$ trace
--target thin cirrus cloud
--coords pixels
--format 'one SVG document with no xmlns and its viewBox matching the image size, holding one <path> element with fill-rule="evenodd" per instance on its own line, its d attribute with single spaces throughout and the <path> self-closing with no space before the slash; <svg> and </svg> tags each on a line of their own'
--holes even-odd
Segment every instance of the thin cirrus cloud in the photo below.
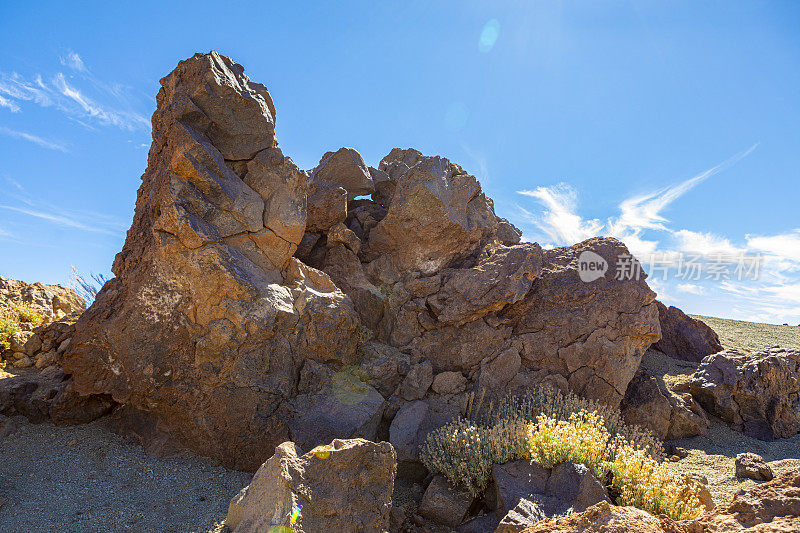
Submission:
<svg viewBox="0 0 800 533">
<path fill-rule="evenodd" d="M 44 148 L 64 152 L 68 152 L 67 148 L 64 144 L 43 138 L 36 135 L 0 126 L 0 135 L 4 135 L 10 137 L 25 140 L 33 143 Z"/>
<path fill-rule="evenodd" d="M 87 69 L 81 57 L 77 53 L 73 51 L 69 51 L 66 55 L 61 57 L 60 60 L 61 64 L 70 68 L 76 71 L 83 72 L 87 72 Z"/>
<path fill-rule="evenodd" d="M 0 211 L 8 211 L 34 218 L 62 227 L 94 233 L 118 236 L 124 234 L 124 224 L 120 221 L 105 214 L 75 210 L 66 210 L 59 207 L 37 199 L 28 194 L 22 185 L 7 177 L 6 181 L 10 187 L 4 187 L 1 191 L 3 200 L 7 198 L 12 202 L 0 204 Z M 10 232 L 6 232 L 5 237 L 13 237 Z"/>
<path fill-rule="evenodd" d="M 653 192 L 624 199 L 618 204 L 619 214 L 605 220 L 584 218 L 579 214 L 578 193 L 572 186 L 562 183 L 553 186 L 517 191 L 521 195 L 536 200 L 542 209 L 538 211 L 517 206 L 521 217 L 533 225 L 539 232 L 529 237 L 545 240 L 544 246 L 567 245 L 600 235 L 618 237 L 646 266 L 650 257 L 656 257 L 659 263 L 665 262 L 675 269 L 682 257 L 701 256 L 712 260 L 716 257 L 732 258 L 746 256 L 760 258 L 758 278 L 745 283 L 722 282 L 710 283 L 705 278 L 696 283 L 671 283 L 651 277 L 648 281 L 663 300 L 680 303 L 680 296 L 708 296 L 728 298 L 734 304 L 729 307 L 745 319 L 780 322 L 799 314 L 800 294 L 800 228 L 773 235 L 745 235 L 735 240 L 723 235 L 683 228 L 675 228 L 663 213 L 666 208 L 702 182 L 737 163 L 756 149 L 756 145 L 689 179 Z"/>
<path fill-rule="evenodd" d="M 88 82 L 97 92 L 116 101 L 118 105 L 129 107 L 129 100 L 121 84 L 109 84 L 99 81 L 90 71 L 77 53 L 71 51 L 61 59 L 61 64 L 74 72 L 74 81 L 62 72 L 58 72 L 47 78 L 39 74 L 27 78 L 16 72 L 0 72 L 0 107 L 16 113 L 20 113 L 29 102 L 44 108 L 54 108 L 72 119 L 91 128 L 90 123 L 102 126 L 112 126 L 131 131 L 150 128 L 150 122 L 141 114 L 130 109 L 121 109 L 117 106 L 99 102 L 97 98 L 90 97 L 85 90 L 77 85 L 78 81 Z"/>
</svg>

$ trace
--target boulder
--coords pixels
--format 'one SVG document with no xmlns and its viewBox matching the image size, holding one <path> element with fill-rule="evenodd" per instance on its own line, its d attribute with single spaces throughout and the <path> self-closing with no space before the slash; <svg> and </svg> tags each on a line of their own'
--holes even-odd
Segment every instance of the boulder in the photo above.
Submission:
<svg viewBox="0 0 800 533">
<path fill-rule="evenodd" d="M 404 404 L 393 419 L 389 429 L 389 440 L 396 450 L 398 462 L 401 466 L 405 462 L 416 462 L 418 458 L 417 450 L 420 443 L 420 431 L 423 423 L 428 415 L 429 408 L 426 402 L 418 400 Z"/>
<path fill-rule="evenodd" d="M 420 515 L 439 524 L 454 527 L 462 523 L 474 499 L 469 494 L 457 489 L 442 475 L 435 475 L 429 485 L 422 498 L 418 511 Z"/>
<path fill-rule="evenodd" d="M 359 321 L 351 302 L 326 275 L 292 257 L 305 231 L 307 178 L 276 146 L 274 105 L 266 87 L 248 80 L 239 64 L 212 51 L 183 61 L 162 81 L 153 118 L 153 144 L 138 196 L 132 228 L 111 269 L 117 277 L 105 284 L 90 308 L 76 324 L 76 333 L 63 357 L 64 368 L 75 377 L 74 390 L 81 395 L 103 394 L 148 414 L 182 444 L 199 453 L 221 459 L 228 466 L 253 471 L 289 434 L 287 411 L 304 360 L 311 359 L 337 365 L 353 359 L 359 339 Z M 310 399 L 307 405 L 317 407 L 319 403 Z"/>
<path fill-rule="evenodd" d="M 335 439 L 331 444 L 317 447 L 305 454 L 293 442 L 285 442 L 277 447 L 274 455 L 259 468 L 247 489 L 233 497 L 225 524 L 235 533 L 253 533 L 276 530 L 304 531 L 317 533 L 349 531 L 383 532 L 388 528 L 396 465 L 395 453 L 390 444 L 370 442 L 362 439 L 344 440 Z"/>
<path fill-rule="evenodd" d="M 57 424 L 73 424 L 90 422 L 107 414 L 115 407 L 115 403 L 108 397 L 103 395 L 79 396 L 74 392 L 71 379 L 58 366 L 53 365 L 41 371 L 30 369 L 11 376 L 0 371 L 0 413 L 7 416 L 20 415 L 27 417 L 33 424 L 49 420 Z"/>
<path fill-rule="evenodd" d="M 406 400 L 411 401 L 423 398 L 433 382 L 433 367 L 429 361 L 424 361 L 412 367 L 408 374 L 402 382 L 400 390 L 401 396 Z"/>
<path fill-rule="evenodd" d="M 762 457 L 754 453 L 748 452 L 737 454 L 735 461 L 735 472 L 737 478 L 745 478 L 752 479 L 756 481 L 771 481 L 774 477 L 772 470 Z"/>
<path fill-rule="evenodd" d="M 499 521 L 494 513 L 490 513 L 479 516 L 465 522 L 455 529 L 457 533 L 495 533 L 497 528 L 499 525 Z"/>
<path fill-rule="evenodd" d="M 298 445 L 308 450 L 321 442 L 330 442 L 334 437 L 375 439 L 379 424 L 382 418 L 385 401 L 379 392 L 369 385 L 358 367 L 346 367 L 333 374 L 327 366 L 308 361 L 304 366 L 299 385 L 299 394 L 289 401 L 287 407 L 287 423 L 290 437 Z"/>
<path fill-rule="evenodd" d="M 460 372 L 450 371 L 445 371 L 436 375 L 431 386 L 432 390 L 438 394 L 455 394 L 463 392 L 466 388 L 468 381 Z"/>
<path fill-rule="evenodd" d="M 402 270 L 416 270 L 427 274 L 435 272 L 455 259 L 471 254 L 482 241 L 496 230 L 497 222 L 492 203 L 483 193 L 476 178 L 468 174 L 445 158 L 424 156 L 416 150 L 395 148 L 381 162 L 379 167 L 396 185 L 386 216 L 370 231 L 368 248 L 370 256 L 375 257 L 384 253 L 390 255 L 396 267 Z"/>
<path fill-rule="evenodd" d="M 719 507 L 713 512 L 700 518 L 698 522 L 706 529 L 702 531 L 721 532 L 750 531 L 762 533 L 779 533 L 800 531 L 800 472 L 793 471 L 785 473 L 768 482 L 760 484 L 736 494 L 728 505 Z"/>
<path fill-rule="evenodd" d="M 691 533 L 678 526 L 674 526 L 674 522 L 662 516 L 656 517 L 642 510 L 632 507 L 621 507 L 615 506 L 608 502 L 601 502 L 583 512 L 558 518 L 541 520 L 533 526 L 523 530 L 526 533 L 628 533 L 632 532 L 641 533 Z"/>
<path fill-rule="evenodd" d="M 326 233 L 332 227 L 339 223 L 344 222 L 347 217 L 347 207 L 348 195 L 346 190 L 342 187 L 315 180 L 309 183 L 307 203 L 307 217 L 306 232 Z"/>
<path fill-rule="evenodd" d="M 371 195 L 374 191 L 374 186 L 370 171 L 360 154 L 353 148 L 344 147 L 334 152 L 327 152 L 321 159 L 317 167 L 311 171 L 311 182 L 317 181 L 344 188 L 347 192 L 348 201 L 363 195 Z"/>
<path fill-rule="evenodd" d="M 592 505 L 601 501 L 609 501 L 604 487 L 588 470 L 585 466 L 571 463 L 562 463 L 546 470 L 531 460 L 518 460 L 501 465 L 492 465 L 492 476 L 496 497 L 496 513 L 501 519 L 501 525 L 505 521 L 508 531 L 519 531 L 510 526 L 528 525 L 543 518 L 557 516 L 573 512 L 580 512 Z M 528 501 L 515 510 L 522 500 Z"/>
<path fill-rule="evenodd" d="M 542 520 L 532 527 L 525 529 L 525 533 L 626 533 L 633 531 L 640 533 L 713 533 L 720 532 L 785 533 L 800 531 L 800 472 L 788 472 L 772 480 L 736 494 L 728 505 L 720 507 L 695 519 L 677 522 L 662 515 L 655 516 L 633 507 L 616 507 L 605 501 L 589 508 L 583 512 L 556 519 Z"/>
<path fill-rule="evenodd" d="M 737 429 L 750 436 L 764 440 L 790 437 L 800 432 L 800 351 L 772 347 L 763 351 L 746 354 L 733 350 L 727 350 L 712 355 L 704 359 L 690 381 L 690 393 L 706 410 L 732 424 Z"/>
<path fill-rule="evenodd" d="M 629 384 L 620 406 L 624 421 L 630 426 L 636 425 L 651 430 L 660 440 L 669 440 L 707 434 L 710 424 L 707 415 L 690 395 L 679 396 L 663 387 L 654 376 L 640 368 Z"/>
<path fill-rule="evenodd" d="M 718 336 L 710 327 L 700 320 L 689 317 L 679 309 L 673 306 L 667 307 L 657 300 L 662 337 L 653 347 L 665 354 L 678 359 L 695 362 L 699 362 L 705 357 L 722 350 Z"/>
<path fill-rule="evenodd" d="M 557 248 L 543 252 L 542 272 L 524 299 L 508 306 L 498 314 L 500 319 L 513 327 L 513 335 L 520 340 L 523 368 L 543 370 L 548 375 L 557 374 L 565 377 L 572 392 L 617 407 L 641 362 L 643 351 L 660 336 L 657 307 L 653 303 L 655 295 L 647 286 L 644 275 L 618 278 L 613 268 L 609 268 L 603 276 L 590 282 L 581 281 L 578 271 L 578 258 L 582 252 L 592 252 L 600 256 L 608 265 L 616 265 L 621 257 L 628 257 L 634 266 L 639 265 L 622 243 L 614 239 L 594 238 L 567 248 Z"/>
<path fill-rule="evenodd" d="M 439 323 L 457 325 L 468 323 L 523 299 L 531 289 L 534 281 L 541 274 L 542 250 L 537 244 L 523 246 L 499 246 L 495 249 L 485 248 L 480 259 L 474 267 L 463 269 L 449 269 L 442 273 L 442 284 L 440 289 L 435 295 L 428 297 L 427 301 Z"/>
<path fill-rule="evenodd" d="M 507 246 L 511 246 L 521 243 L 522 231 L 517 228 L 506 219 L 498 217 L 497 238 L 501 243 Z"/>
</svg>

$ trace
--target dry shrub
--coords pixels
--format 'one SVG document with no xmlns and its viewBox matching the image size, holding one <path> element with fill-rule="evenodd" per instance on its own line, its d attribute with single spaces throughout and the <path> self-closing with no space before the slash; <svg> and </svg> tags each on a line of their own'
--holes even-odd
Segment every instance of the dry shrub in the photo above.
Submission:
<svg viewBox="0 0 800 533">
<path fill-rule="evenodd" d="M 20 323 L 29 323 L 32 327 L 36 327 L 45 322 L 46 318 L 40 311 L 33 307 L 26 305 L 14 305 L 9 308 L 4 308 L 0 309 L 0 350 L 9 349 L 11 336 L 21 330 Z"/>
<path fill-rule="evenodd" d="M 664 465 L 661 443 L 647 430 L 625 427 L 617 410 L 571 395 L 565 396 L 548 388 L 538 388 L 521 398 L 511 397 L 506 399 L 495 409 L 490 405 L 485 411 L 481 410 L 482 398 L 469 397 L 465 404 L 465 415 L 430 433 L 420 452 L 423 463 L 432 472 L 444 474 L 450 482 L 474 495 L 482 494 L 490 480 L 492 466 L 519 459 L 532 459 L 546 469 L 566 461 L 585 465 L 599 480 L 610 480 L 620 494 L 617 504 L 635 506 L 650 512 L 664 514 L 677 520 L 697 517 L 702 510 L 695 485 L 688 479 L 676 479 Z"/>
</svg>

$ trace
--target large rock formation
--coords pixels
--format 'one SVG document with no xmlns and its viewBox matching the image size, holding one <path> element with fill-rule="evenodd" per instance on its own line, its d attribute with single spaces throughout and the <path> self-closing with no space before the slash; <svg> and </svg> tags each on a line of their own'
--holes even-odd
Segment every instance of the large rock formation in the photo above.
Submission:
<svg viewBox="0 0 800 533">
<path fill-rule="evenodd" d="M 256 533 L 272 531 L 293 531 L 313 533 L 352 531 L 383 532 L 388 528 L 396 468 L 396 456 L 390 444 L 355 439 L 351 440 L 335 440 L 327 445 L 318 447 L 304 454 L 293 442 L 286 442 L 277 447 L 274 455 L 259 468 L 250 484 L 235 497 L 230 504 L 226 524 L 234 533 Z"/>
<path fill-rule="evenodd" d="M 50 285 L 39 283 L 28 284 L 24 282 L 0 276 L 0 317 L 2 317 L 3 311 L 19 305 L 35 308 L 48 322 L 75 313 L 83 312 L 86 308 L 86 302 L 71 289 L 58 285 Z"/>
<path fill-rule="evenodd" d="M 250 81 L 238 64 L 213 52 L 185 60 L 163 80 L 153 121 L 153 142 L 128 238 L 112 269 L 117 277 L 108 282 L 81 320 L 63 362 L 79 394 L 104 394 L 153 418 L 161 430 L 200 453 L 221 458 L 227 465 L 254 470 L 282 442 L 291 439 L 307 447 L 342 437 L 374 438 L 379 429 L 391 429 L 405 463 L 414 463 L 416 446 L 430 429 L 458 414 L 463 394 L 482 387 L 495 397 L 543 381 L 618 406 L 645 350 L 661 336 L 654 296 L 643 279 L 616 279 L 613 271 L 590 283 L 580 280 L 576 264 L 579 253 L 592 250 L 612 265 L 629 252 L 618 240 L 597 238 L 566 248 L 544 251 L 536 244 L 520 243 L 520 232 L 504 219 L 498 218 L 476 178 L 443 157 L 428 157 L 415 150 L 394 149 L 374 169 L 351 147 L 327 154 L 310 174 L 300 171 L 276 146 L 274 105 L 265 87 Z"/>
<path fill-rule="evenodd" d="M 663 353 L 675 358 L 695 362 L 699 362 L 705 357 L 722 350 L 718 335 L 706 324 L 700 320 L 688 316 L 679 309 L 672 306 L 668 307 L 657 300 L 662 337 L 653 347 Z"/>
<path fill-rule="evenodd" d="M 305 230 L 307 177 L 276 147 L 274 106 L 265 86 L 249 81 L 241 66 L 214 52 L 185 60 L 162 81 L 153 118 L 153 143 L 137 200 L 133 225 L 112 269 L 116 277 L 106 284 L 77 325 L 77 333 L 63 364 L 75 377 L 75 389 L 82 394 L 108 393 L 117 401 L 153 414 L 175 438 L 201 453 L 225 459 L 228 465 L 254 470 L 278 443 L 289 439 L 286 400 L 297 395 L 298 376 L 305 360 L 351 363 L 356 348 L 358 319 L 349 300 L 323 272 L 312 269 L 292 257 Z"/>
<path fill-rule="evenodd" d="M 800 351 L 790 350 L 775 347 L 759 352 L 744 354 L 731 349 L 706 357 L 690 380 L 690 392 L 706 410 L 733 424 L 735 428 L 753 437 L 765 440 L 790 437 L 800 432 Z"/>
</svg>

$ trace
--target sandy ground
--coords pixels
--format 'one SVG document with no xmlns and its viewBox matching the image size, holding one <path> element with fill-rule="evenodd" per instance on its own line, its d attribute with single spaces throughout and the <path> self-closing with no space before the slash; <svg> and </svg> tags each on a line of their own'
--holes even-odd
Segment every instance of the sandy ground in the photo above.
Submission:
<svg viewBox="0 0 800 533">
<path fill-rule="evenodd" d="M 727 423 L 716 417 L 710 416 L 711 426 L 707 435 L 673 441 L 675 445 L 685 448 L 689 451 L 689 456 L 673 464 L 678 471 L 702 474 L 708 479 L 708 488 L 717 504 L 727 504 L 733 495 L 740 489 L 746 489 L 755 485 L 754 481 L 747 479 L 738 480 L 735 476 L 735 458 L 738 453 L 752 452 L 762 456 L 768 463 L 776 475 L 781 472 L 800 469 L 800 433 L 791 438 L 767 442 L 752 438 L 731 429 Z M 698 365 L 669 357 L 654 350 L 648 350 L 643 358 L 642 367 L 661 380 L 668 388 L 680 382 L 688 382 Z M 740 339 L 735 346 L 743 346 Z"/>
<path fill-rule="evenodd" d="M 47 423 L 33 425 L 22 417 L 15 417 L 16 431 L 0 439 L 0 502 L 0 530 L 4 533 L 29 532 L 198 532 L 219 531 L 231 498 L 249 482 L 252 475 L 223 468 L 215 461 L 187 453 L 171 458 L 149 458 L 138 445 L 129 443 L 105 429 L 97 422 L 88 425 L 60 427 Z"/>
</svg>

